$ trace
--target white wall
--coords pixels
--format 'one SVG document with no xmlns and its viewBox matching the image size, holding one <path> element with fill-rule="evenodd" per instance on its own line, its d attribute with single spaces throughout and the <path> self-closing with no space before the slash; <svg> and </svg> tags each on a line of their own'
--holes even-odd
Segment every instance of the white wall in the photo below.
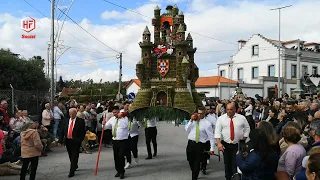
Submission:
<svg viewBox="0 0 320 180">
<path fill-rule="evenodd" d="M 133 82 L 127 87 L 126 92 L 127 95 L 132 92 L 134 92 L 136 94 L 140 88 L 136 83 Z"/>
<path fill-rule="evenodd" d="M 218 88 L 216 87 L 196 87 L 196 89 L 198 93 L 203 92 L 208 92 L 210 93 L 206 94 L 205 93 L 206 97 L 219 97 L 219 95 Z"/>
<path fill-rule="evenodd" d="M 233 62 L 229 69 L 228 64 L 223 65 L 219 66 L 219 70 L 226 70 L 226 77 L 235 80 L 239 80 L 238 73 L 238 69 L 243 67 L 243 75 L 242 79 L 244 83 L 255 84 L 259 84 L 259 78 L 255 79 L 252 78 L 252 68 L 257 66 L 259 70 L 258 76 L 268 76 L 268 65 L 275 65 L 275 77 L 279 76 L 278 75 L 278 48 L 273 45 L 262 37 L 258 35 L 253 35 L 251 39 L 231 58 Z M 259 51 L 258 55 L 254 56 L 252 54 L 252 47 L 255 45 L 259 45 Z M 228 70 L 230 70 L 230 76 L 228 71 Z"/>
<path fill-rule="evenodd" d="M 262 89 L 256 88 L 246 88 L 242 87 L 242 92 L 243 92 L 245 96 L 249 97 L 253 97 L 254 98 L 256 94 L 259 94 L 261 97 L 263 94 L 263 89 L 261 88 Z M 220 87 L 220 97 L 218 98 L 223 99 L 230 99 L 231 95 L 234 93 L 235 89 L 234 87 L 231 87 L 229 91 L 229 87 Z"/>
</svg>

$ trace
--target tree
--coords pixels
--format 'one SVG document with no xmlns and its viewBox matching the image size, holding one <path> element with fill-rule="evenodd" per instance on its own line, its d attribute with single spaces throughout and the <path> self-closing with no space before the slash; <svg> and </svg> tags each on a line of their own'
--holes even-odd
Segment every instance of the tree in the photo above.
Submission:
<svg viewBox="0 0 320 180">
<path fill-rule="evenodd" d="M 45 77 L 44 71 L 44 67 L 45 63 L 41 56 L 34 56 L 28 60 L 21 58 L 19 58 L 17 54 L 14 54 L 9 50 L 0 49 L 0 89 L 9 89 L 11 84 L 15 88 L 22 90 L 43 90 L 47 91 L 49 88 L 49 81 Z"/>
<path fill-rule="evenodd" d="M 60 76 L 59 81 L 57 83 L 57 92 L 61 92 L 63 88 L 67 87 L 66 86 L 66 83 L 63 81 L 62 76 Z"/>
</svg>

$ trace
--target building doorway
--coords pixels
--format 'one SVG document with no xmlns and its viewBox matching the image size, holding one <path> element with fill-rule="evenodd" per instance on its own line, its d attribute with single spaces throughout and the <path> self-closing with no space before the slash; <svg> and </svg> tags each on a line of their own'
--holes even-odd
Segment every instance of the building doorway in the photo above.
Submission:
<svg viewBox="0 0 320 180">
<path fill-rule="evenodd" d="M 275 88 L 273 87 L 269 87 L 268 90 L 268 98 L 270 99 L 275 98 Z"/>
<path fill-rule="evenodd" d="M 167 106 L 167 95 L 164 91 L 160 91 L 157 95 L 157 105 L 162 106 Z"/>
</svg>

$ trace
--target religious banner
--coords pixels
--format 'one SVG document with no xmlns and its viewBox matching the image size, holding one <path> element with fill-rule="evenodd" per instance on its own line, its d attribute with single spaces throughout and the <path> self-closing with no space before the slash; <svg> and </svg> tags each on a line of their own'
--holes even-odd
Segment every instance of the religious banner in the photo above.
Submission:
<svg viewBox="0 0 320 180">
<path fill-rule="evenodd" d="M 159 74 L 163 77 L 166 76 L 167 72 L 168 74 L 169 68 L 169 60 L 158 60 L 158 70 Z"/>
<path fill-rule="evenodd" d="M 320 78 L 316 77 L 309 77 L 309 78 L 313 84 L 317 87 L 319 85 L 320 79 Z"/>
</svg>

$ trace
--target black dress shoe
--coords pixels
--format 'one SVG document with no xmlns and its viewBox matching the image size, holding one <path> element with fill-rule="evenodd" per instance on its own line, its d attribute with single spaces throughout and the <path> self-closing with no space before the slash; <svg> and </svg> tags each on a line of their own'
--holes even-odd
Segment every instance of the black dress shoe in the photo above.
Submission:
<svg viewBox="0 0 320 180">
<path fill-rule="evenodd" d="M 153 155 L 153 157 L 156 157 L 157 155 L 156 151 Z"/>
<path fill-rule="evenodd" d="M 207 174 L 206 170 L 202 169 L 201 172 L 202 170 L 203 175 L 207 175 Z"/>
<path fill-rule="evenodd" d="M 122 179 L 124 179 L 124 174 L 122 174 L 124 173 L 120 174 L 119 178 Z"/>
<path fill-rule="evenodd" d="M 119 177 L 120 175 L 120 173 L 118 173 L 113 177 Z"/>
<path fill-rule="evenodd" d="M 74 176 L 74 173 L 69 173 L 68 178 L 70 178 Z"/>
<path fill-rule="evenodd" d="M 152 158 L 153 157 L 149 156 L 145 159 L 147 160 L 152 159 Z"/>
</svg>

